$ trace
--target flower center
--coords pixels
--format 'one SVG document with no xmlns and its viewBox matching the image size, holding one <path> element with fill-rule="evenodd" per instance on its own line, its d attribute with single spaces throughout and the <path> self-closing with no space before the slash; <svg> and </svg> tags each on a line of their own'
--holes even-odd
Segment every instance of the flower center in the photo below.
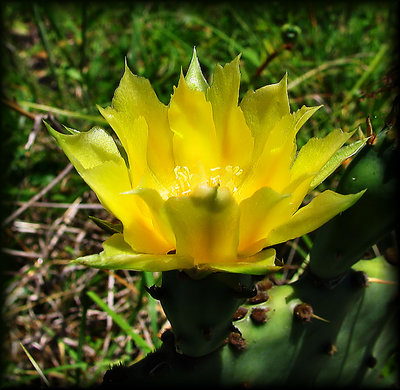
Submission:
<svg viewBox="0 0 400 390">
<path fill-rule="evenodd" d="M 228 188 L 233 193 L 237 192 L 237 187 L 240 175 L 244 172 L 239 166 L 230 166 L 230 165 L 223 168 L 219 167 L 212 168 L 207 171 L 205 170 L 201 173 L 196 172 L 192 173 L 187 166 L 177 166 L 174 168 L 175 178 L 175 184 L 170 188 L 168 196 L 169 197 L 190 195 L 193 189 L 202 184 L 205 184 L 211 187 L 223 186 Z"/>
</svg>

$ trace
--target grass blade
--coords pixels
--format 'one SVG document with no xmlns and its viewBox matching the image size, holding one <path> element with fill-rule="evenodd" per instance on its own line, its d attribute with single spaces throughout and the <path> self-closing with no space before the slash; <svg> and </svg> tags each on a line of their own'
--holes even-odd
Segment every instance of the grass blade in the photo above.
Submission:
<svg viewBox="0 0 400 390">
<path fill-rule="evenodd" d="M 128 324 L 124 318 L 117 313 L 112 310 L 97 294 L 92 291 L 88 291 L 87 294 L 95 303 L 111 317 L 116 324 L 118 324 L 123 331 L 132 338 L 136 345 L 140 348 L 146 353 L 150 352 L 152 350 L 152 346 L 149 346 L 145 340 L 140 336 L 133 331 L 132 327 Z"/>
<path fill-rule="evenodd" d="M 62 365 L 55 367 L 48 368 L 43 370 L 43 373 L 46 374 L 59 373 L 76 369 L 80 369 L 83 371 L 88 369 L 87 363 L 81 362 L 78 363 Z M 28 383 L 37 378 L 37 376 L 31 375 L 24 375 L 21 379 L 9 381 L 5 381 L 1 383 L 1 388 L 18 388 L 18 386 Z M 109 365 L 108 361 L 105 366 Z"/>
<path fill-rule="evenodd" d="M 325 62 L 318 66 L 304 73 L 292 81 L 288 83 L 288 90 L 290 90 L 307 80 L 307 79 L 315 77 L 316 75 L 329 69 L 335 67 L 351 64 L 357 64 L 357 58 L 353 57 L 347 58 L 341 58 L 330 61 Z"/>
<path fill-rule="evenodd" d="M 50 387 L 49 381 L 47 379 L 41 369 L 32 356 L 27 350 L 21 342 L 20 341 L 20 345 L 30 361 L 47 387 Z"/>
<path fill-rule="evenodd" d="M 344 106 L 350 101 L 353 96 L 357 94 L 360 88 L 375 70 L 378 65 L 380 64 L 388 49 L 388 45 L 385 44 L 381 46 L 381 47 L 377 54 L 375 56 L 370 63 L 368 68 L 367 69 L 361 76 L 357 81 L 353 87 L 347 94 L 344 99 L 343 106 Z"/>
<path fill-rule="evenodd" d="M 63 101 L 63 95 L 61 91 L 63 90 L 63 86 L 61 84 L 60 78 L 57 73 L 56 69 L 56 65 L 53 56 L 53 50 L 50 44 L 47 34 L 45 26 L 40 14 L 40 11 L 37 4 L 33 3 L 33 11 L 34 19 L 38 29 L 40 38 L 42 43 L 43 47 L 47 54 L 48 61 L 50 73 L 55 80 L 58 94 L 60 100 Z"/>
<path fill-rule="evenodd" d="M 102 125 L 106 125 L 109 123 L 99 115 L 98 116 L 85 114 L 79 112 L 75 112 L 46 105 L 25 101 L 21 101 L 17 103 L 25 107 L 60 115 L 70 118 L 76 118 L 91 121 Z"/>
<path fill-rule="evenodd" d="M 156 301 L 152 298 L 150 298 L 149 303 L 149 313 L 151 322 L 152 336 L 152 340 L 155 346 L 159 347 L 161 343 L 157 335 L 158 331 L 157 318 Z M 143 275 L 145 284 L 149 286 L 154 285 L 155 283 L 154 276 L 152 272 L 144 272 Z"/>
<path fill-rule="evenodd" d="M 77 361 L 80 362 L 83 360 L 83 346 L 85 342 L 86 327 L 87 321 L 87 312 L 89 305 L 89 300 L 87 294 L 82 294 L 81 298 L 82 308 L 82 312 L 79 329 L 78 340 L 77 357 Z M 77 368 L 75 377 L 76 383 L 79 387 L 81 380 L 81 376 L 82 370 L 78 369 Z"/>
</svg>

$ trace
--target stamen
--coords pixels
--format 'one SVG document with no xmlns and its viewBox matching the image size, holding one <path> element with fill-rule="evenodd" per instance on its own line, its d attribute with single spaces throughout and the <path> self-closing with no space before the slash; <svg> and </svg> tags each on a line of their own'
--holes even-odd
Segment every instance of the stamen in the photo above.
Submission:
<svg viewBox="0 0 400 390">
<path fill-rule="evenodd" d="M 237 191 L 237 182 L 238 178 L 244 171 L 238 166 L 227 166 L 223 168 L 219 167 L 210 168 L 208 172 L 203 169 L 202 172 L 191 173 L 188 167 L 184 166 L 176 166 L 174 170 L 176 182 L 175 183 L 170 190 L 168 197 L 175 196 L 185 196 L 190 194 L 193 189 L 202 184 L 206 184 L 212 187 L 219 187 L 221 186 L 229 188 L 233 193 Z"/>
</svg>

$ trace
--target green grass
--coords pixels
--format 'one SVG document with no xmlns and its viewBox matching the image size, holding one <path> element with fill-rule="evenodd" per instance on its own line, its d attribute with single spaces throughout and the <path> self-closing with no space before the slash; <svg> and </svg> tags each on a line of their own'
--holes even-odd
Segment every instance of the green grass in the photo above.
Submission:
<svg viewBox="0 0 400 390">
<path fill-rule="evenodd" d="M 2 210 L 4 219 L 53 181 L 69 162 L 40 123 L 40 116 L 52 113 L 58 122 L 81 130 L 105 124 L 96 109 L 96 104 L 104 106 L 109 104 L 123 72 L 125 57 L 133 72 L 149 78 L 161 101 L 167 104 L 182 67 L 185 72 L 195 45 L 207 79 L 217 63 L 225 64 L 241 52 L 242 96 L 245 91 L 278 81 L 288 72 L 292 111 L 303 105 L 324 105 L 301 131 L 297 140 L 301 146 L 310 136 L 321 136 L 338 127 L 351 131 L 360 125 L 364 133 L 366 117 L 370 115 L 373 128 L 382 129 L 395 97 L 393 61 L 396 3 L 335 3 L 321 7 L 311 1 L 300 6 L 290 2 L 253 2 L 245 5 L 224 3 L 188 5 L 184 2 L 170 3 L 77 3 L 39 2 L 33 5 L 26 2 L 7 2 L 3 8 L 3 37 L 2 175 Z M 89 215 L 114 222 L 103 209 L 82 207 L 78 209 L 65 207 L 76 201 L 82 205 L 97 203 L 97 199 L 74 171 L 57 182 L 39 201 L 45 203 L 32 205 L 3 228 L 3 256 L 8 255 L 3 311 L 4 322 L 3 361 L 5 385 L 36 384 L 41 378 L 20 346 L 21 342 L 52 386 L 78 385 L 89 386 L 100 382 L 107 367 L 120 361 L 130 363 L 144 355 L 151 345 L 159 345 L 159 333 L 167 322 L 157 302 L 150 300 L 143 287 L 157 281 L 158 274 L 121 271 L 110 273 L 66 265 L 67 260 L 85 254 L 99 252 L 106 235 L 89 219 Z M 282 245 L 279 251 L 280 258 L 303 262 L 312 242 L 312 234 L 294 243 Z M 283 26 L 288 23 L 302 30 L 290 49 L 284 46 Z M 333 187 L 341 172 L 340 168 L 325 185 Z M 30 136 L 33 142 L 26 148 Z"/>
</svg>

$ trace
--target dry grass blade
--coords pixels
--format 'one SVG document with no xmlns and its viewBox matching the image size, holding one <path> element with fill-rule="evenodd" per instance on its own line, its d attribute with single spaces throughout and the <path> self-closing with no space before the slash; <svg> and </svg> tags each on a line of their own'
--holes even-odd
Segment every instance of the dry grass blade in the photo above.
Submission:
<svg viewBox="0 0 400 390">
<path fill-rule="evenodd" d="M 359 57 L 345 58 L 341 58 L 326 62 L 314 68 L 292 81 L 288 83 L 288 90 L 292 89 L 306 80 L 315 77 L 317 74 L 334 67 L 340 66 L 353 63 L 356 63 L 358 59 L 363 56 L 357 56 Z"/>
<path fill-rule="evenodd" d="M 12 256 L 17 256 L 21 257 L 34 258 L 36 259 L 40 257 L 40 254 L 32 252 L 28 252 L 6 248 L 1 248 L 1 251 Z"/>
<path fill-rule="evenodd" d="M 15 220 L 11 230 L 21 233 L 43 234 L 43 232 L 45 232 L 49 230 L 53 227 L 54 223 L 52 225 L 40 223 L 36 223 L 17 220 Z M 81 232 L 80 228 L 73 227 L 69 227 L 65 226 L 64 232 L 66 232 L 78 234 Z"/>
<path fill-rule="evenodd" d="M 34 302 L 30 303 L 28 304 L 30 305 L 23 305 L 15 307 L 7 312 L 5 316 L 5 318 L 10 318 L 14 315 L 18 313 L 28 309 L 28 308 L 32 309 L 34 306 L 49 302 L 55 299 L 76 294 L 76 292 L 74 291 L 61 291 L 52 294 L 48 296 L 42 298 Z"/>
<path fill-rule="evenodd" d="M 138 289 L 131 283 L 129 283 L 123 278 L 116 274 L 115 272 L 108 270 L 103 269 L 102 271 L 107 273 L 107 274 L 111 275 L 119 282 L 129 289 L 134 295 L 138 295 L 139 293 Z"/>
<path fill-rule="evenodd" d="M 30 206 L 32 207 L 53 208 L 69 208 L 71 207 L 71 203 L 66 203 L 46 202 L 30 202 Z M 103 206 L 99 203 L 80 203 L 82 204 L 77 204 L 75 207 L 79 209 L 90 209 L 99 210 L 103 209 Z M 24 206 L 27 202 L 16 201 L 18 202 L 12 201 L 14 202 L 3 202 L 6 204 L 11 204 L 20 206 Z"/>
<path fill-rule="evenodd" d="M 77 205 L 82 201 L 82 197 L 78 197 L 72 204 L 70 208 L 67 209 L 63 216 L 54 221 L 52 228 L 48 231 L 49 238 L 52 234 L 51 240 L 45 248 L 45 252 L 43 255 L 44 258 L 47 258 L 48 254 L 52 252 L 53 249 L 56 245 L 59 240 L 62 236 L 66 229 L 68 224 L 71 222 L 76 215 L 78 211 Z M 54 235 L 52 235 L 53 230 L 59 225 L 59 227 Z"/>
<path fill-rule="evenodd" d="M 30 148 L 33 144 L 41 127 L 42 123 L 42 120 L 47 116 L 45 115 L 36 115 L 34 121 L 34 125 L 32 130 L 29 135 L 28 140 L 24 147 L 25 150 L 29 150 Z"/>
<path fill-rule="evenodd" d="M 14 212 L 2 222 L 2 226 L 6 226 L 16 218 L 27 209 L 31 206 L 31 204 L 35 202 L 39 199 L 58 183 L 60 181 L 73 169 L 73 166 L 70 162 L 60 173 L 57 177 L 52 180 L 49 184 L 22 206 Z"/>
<path fill-rule="evenodd" d="M 31 355 L 26 349 L 22 343 L 20 341 L 20 345 L 24 351 L 30 361 L 41 378 L 47 386 L 48 387 L 50 386 L 49 382 L 39 366 Z"/>
</svg>

